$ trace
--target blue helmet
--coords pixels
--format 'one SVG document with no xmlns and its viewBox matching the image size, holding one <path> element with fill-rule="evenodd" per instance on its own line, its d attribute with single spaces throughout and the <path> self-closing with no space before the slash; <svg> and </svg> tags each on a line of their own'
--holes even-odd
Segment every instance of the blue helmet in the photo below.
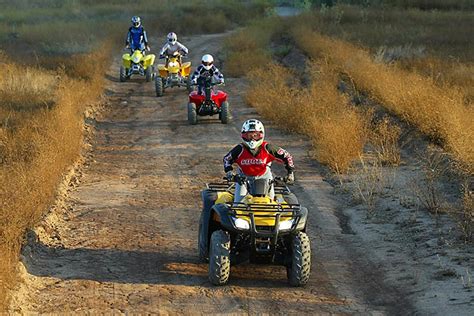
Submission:
<svg viewBox="0 0 474 316">
<path fill-rule="evenodd" d="M 136 28 L 140 27 L 141 23 L 141 20 L 139 16 L 134 16 L 131 18 L 132 26 Z"/>
</svg>

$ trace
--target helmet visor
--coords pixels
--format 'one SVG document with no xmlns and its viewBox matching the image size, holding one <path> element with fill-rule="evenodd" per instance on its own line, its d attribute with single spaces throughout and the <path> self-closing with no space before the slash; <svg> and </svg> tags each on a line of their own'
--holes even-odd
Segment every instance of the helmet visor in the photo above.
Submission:
<svg viewBox="0 0 474 316">
<path fill-rule="evenodd" d="M 139 27 L 140 26 L 140 22 L 133 22 L 133 26 L 135 27 Z"/>
<path fill-rule="evenodd" d="M 248 132 L 243 132 L 241 135 L 242 139 L 243 139 L 246 141 L 253 141 L 251 140 L 257 141 L 263 139 L 264 135 L 263 132 L 259 131 L 250 131 Z"/>
<path fill-rule="evenodd" d="M 214 63 L 212 62 L 208 62 L 202 61 L 202 64 L 205 66 L 210 66 Z"/>
</svg>

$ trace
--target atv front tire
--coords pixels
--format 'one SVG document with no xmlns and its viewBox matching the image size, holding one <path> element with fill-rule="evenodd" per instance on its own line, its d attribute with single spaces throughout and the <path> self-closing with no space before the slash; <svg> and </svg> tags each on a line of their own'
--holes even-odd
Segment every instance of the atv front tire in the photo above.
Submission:
<svg viewBox="0 0 474 316">
<path fill-rule="evenodd" d="M 220 119 L 222 124 L 227 124 L 230 120 L 230 107 L 228 102 L 226 101 L 224 102 L 223 102 L 221 106 Z"/>
<path fill-rule="evenodd" d="M 189 77 L 187 78 L 186 79 L 186 88 L 188 92 L 189 93 L 193 91 L 194 89 L 192 85 L 191 86 L 191 81 Z"/>
<path fill-rule="evenodd" d="M 149 66 L 145 71 L 145 76 L 146 82 L 151 82 L 153 77 L 153 66 Z"/>
<path fill-rule="evenodd" d="M 124 66 L 121 66 L 120 68 L 120 72 L 119 79 L 120 77 L 120 82 L 125 82 L 127 79 L 127 75 L 126 70 Z"/>
<path fill-rule="evenodd" d="M 309 238 L 306 233 L 300 232 L 292 237 L 291 245 L 292 255 L 291 262 L 287 270 L 287 274 L 288 280 L 290 285 L 295 286 L 304 286 L 308 282 L 310 274 L 311 262 L 311 253 L 310 242 Z"/>
<path fill-rule="evenodd" d="M 164 87 L 162 78 L 158 76 L 156 77 L 155 78 L 155 84 L 156 96 L 159 97 L 163 96 L 164 91 Z"/>
<path fill-rule="evenodd" d="M 229 278 L 230 272 L 230 238 L 229 233 L 221 230 L 219 230 L 212 233 L 210 241 L 209 260 L 209 269 L 208 273 L 210 282 L 215 285 L 223 285 L 227 283 Z"/>
<path fill-rule="evenodd" d="M 196 105 L 193 103 L 189 103 L 188 106 L 188 120 L 189 124 L 194 125 L 198 124 L 197 123 L 197 114 Z"/>
</svg>

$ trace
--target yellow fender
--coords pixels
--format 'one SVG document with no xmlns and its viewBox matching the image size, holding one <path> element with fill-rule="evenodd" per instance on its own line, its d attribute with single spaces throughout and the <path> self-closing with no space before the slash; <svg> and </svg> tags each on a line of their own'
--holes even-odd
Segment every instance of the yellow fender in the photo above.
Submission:
<svg viewBox="0 0 474 316">
<path fill-rule="evenodd" d="M 143 62 L 144 69 L 146 69 L 151 66 L 153 65 L 155 58 L 155 54 L 149 54 L 144 57 Z"/>
<path fill-rule="evenodd" d="M 189 77 L 191 70 L 191 62 L 186 62 L 182 64 L 181 69 L 181 73 L 183 77 Z"/>
<path fill-rule="evenodd" d="M 228 192 L 218 192 L 217 196 L 217 200 L 216 200 L 215 204 L 220 204 L 233 202 L 234 197 L 232 196 L 234 195 Z"/>
<path fill-rule="evenodd" d="M 125 53 L 127 54 L 123 54 L 122 58 L 123 66 L 126 68 L 130 68 L 131 66 L 131 57 L 129 53 Z"/>
<path fill-rule="evenodd" d="M 157 66 L 159 74 L 160 77 L 165 78 L 168 76 L 168 72 L 166 67 L 165 64 L 158 64 Z"/>
</svg>

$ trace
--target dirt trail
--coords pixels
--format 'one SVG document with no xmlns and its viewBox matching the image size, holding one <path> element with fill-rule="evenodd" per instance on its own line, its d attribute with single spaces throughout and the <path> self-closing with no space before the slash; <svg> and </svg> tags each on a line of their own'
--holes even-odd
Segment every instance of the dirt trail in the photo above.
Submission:
<svg viewBox="0 0 474 316">
<path fill-rule="evenodd" d="M 166 90 L 163 98 L 156 98 L 153 84 L 144 82 L 142 78 L 123 83 L 117 82 L 119 62 L 117 58 L 109 70 L 107 92 L 109 99 L 108 111 L 96 120 L 92 152 L 81 171 L 80 184 L 67 195 L 60 208 L 33 234 L 23 252 L 24 282 L 14 297 L 10 311 L 44 313 L 80 311 L 94 313 L 131 312 L 154 313 L 240 313 L 244 314 L 331 313 L 342 314 L 363 313 L 402 314 L 413 313 L 413 309 L 404 292 L 384 283 L 384 272 L 370 261 L 370 252 L 336 215 L 340 206 L 332 192 L 331 186 L 323 181 L 316 164 L 309 156 L 310 143 L 298 135 L 288 135 L 266 121 L 268 140 L 289 150 L 295 158 L 298 180 L 293 189 L 302 202 L 310 211 L 309 231 L 313 250 L 312 276 L 308 285 L 302 289 L 287 286 L 285 269 L 281 267 L 243 264 L 232 268 L 230 285 L 222 287 L 212 287 L 207 278 L 207 265 L 198 262 L 196 245 L 198 222 L 201 207 L 200 192 L 206 182 L 219 180 L 223 174 L 221 158 L 239 139 L 239 129 L 245 119 L 260 116 L 243 103 L 241 93 L 245 87 L 242 80 L 229 78 L 225 89 L 229 94 L 234 121 L 226 126 L 213 118 L 202 118 L 197 126 L 188 126 L 186 110 L 187 95 L 184 89 Z M 183 38 L 190 49 L 194 66 L 204 52 L 218 53 L 224 34 Z"/>
</svg>

